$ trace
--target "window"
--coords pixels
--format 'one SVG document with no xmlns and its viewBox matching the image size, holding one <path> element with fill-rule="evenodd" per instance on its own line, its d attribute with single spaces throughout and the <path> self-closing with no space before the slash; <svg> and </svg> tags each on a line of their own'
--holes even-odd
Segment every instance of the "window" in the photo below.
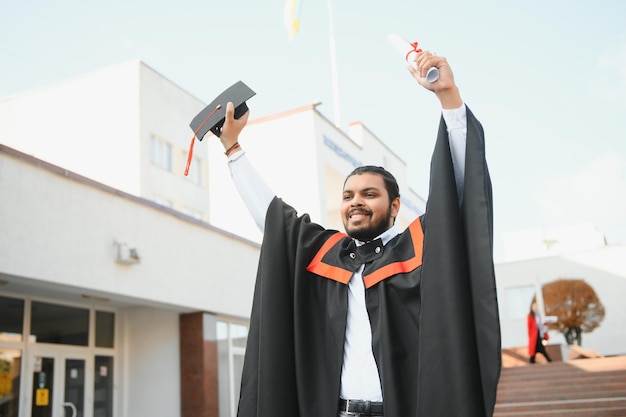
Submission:
<svg viewBox="0 0 626 417">
<path fill-rule="evenodd" d="M 93 417 L 113 417 L 113 357 L 107 356 L 96 356 L 95 359 L 94 386 L 94 398 L 93 402 L 94 406 Z"/>
<path fill-rule="evenodd" d="M 170 172 L 172 171 L 172 149 L 171 145 L 164 140 L 155 136 L 156 135 L 150 135 L 150 156 L 152 164 L 153 164 Z"/>
<path fill-rule="evenodd" d="M 31 311 L 31 338 L 39 343 L 51 343 L 84 346 L 88 346 L 89 322 L 89 310 L 86 309 L 33 301 Z"/>
<path fill-rule="evenodd" d="M 218 385 L 219 395 L 219 417 L 235 417 L 237 409 L 237 402 L 239 398 L 243 367 L 245 348 L 247 341 L 248 327 L 242 324 L 222 321 L 218 321 L 217 326 L 218 352 L 218 369 L 219 381 Z"/>
<path fill-rule="evenodd" d="M 512 320 L 524 319 L 529 313 L 532 300 L 535 295 L 535 287 L 531 285 L 524 286 L 508 288 L 505 291 L 508 317 Z"/>
<path fill-rule="evenodd" d="M 24 307 L 24 300 L 0 296 L 0 341 L 4 341 L 21 342 L 23 335 Z"/>
<path fill-rule="evenodd" d="M 0 348 L 0 416 L 6 416 L 10 417 L 19 415 L 20 393 L 20 371 L 22 359 L 21 350 L 15 349 L 6 349 Z"/>
<path fill-rule="evenodd" d="M 65 374 L 63 392 L 64 390 L 64 404 L 72 404 L 76 410 L 75 416 L 80 417 L 84 417 L 85 401 L 86 363 L 85 359 L 72 359 L 68 358 L 64 360 L 66 369 L 62 370 Z M 39 407 L 36 406 L 32 415 L 36 416 Z"/>
<path fill-rule="evenodd" d="M 114 313 L 101 311 L 96 311 L 95 332 L 95 343 L 96 347 L 113 348 L 114 346 L 115 317 Z"/>
</svg>

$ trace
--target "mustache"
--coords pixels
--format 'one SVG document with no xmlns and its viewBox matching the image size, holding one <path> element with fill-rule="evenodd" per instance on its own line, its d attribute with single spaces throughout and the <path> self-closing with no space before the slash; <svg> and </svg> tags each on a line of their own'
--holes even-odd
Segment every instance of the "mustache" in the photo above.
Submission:
<svg viewBox="0 0 626 417">
<path fill-rule="evenodd" d="M 349 218 L 351 216 L 355 213 L 360 213 L 368 215 L 370 215 L 372 214 L 370 210 L 367 210 L 363 208 L 353 208 L 355 209 L 351 209 L 347 214 Z"/>
</svg>

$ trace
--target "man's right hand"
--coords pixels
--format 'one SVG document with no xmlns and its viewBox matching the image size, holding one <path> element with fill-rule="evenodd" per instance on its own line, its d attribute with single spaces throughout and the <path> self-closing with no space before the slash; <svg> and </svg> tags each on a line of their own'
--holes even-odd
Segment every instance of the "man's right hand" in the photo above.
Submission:
<svg viewBox="0 0 626 417">
<path fill-rule="evenodd" d="M 455 83 L 452 70 L 445 57 L 438 56 L 427 51 L 417 54 L 415 61 L 417 65 L 417 70 L 411 66 L 407 67 L 411 73 L 421 86 L 435 93 L 440 101 L 443 109 L 455 109 L 460 107 L 463 103 L 458 88 Z M 431 67 L 435 67 L 439 69 L 439 79 L 434 82 L 430 83 L 426 81 L 425 76 L 427 72 Z"/>
<path fill-rule="evenodd" d="M 226 106 L 225 121 L 221 131 L 220 140 L 225 150 L 230 149 L 234 144 L 238 142 L 238 138 L 241 132 L 247 123 L 250 111 L 248 111 L 238 119 L 234 119 L 234 106 L 232 102 L 228 102 Z"/>
</svg>

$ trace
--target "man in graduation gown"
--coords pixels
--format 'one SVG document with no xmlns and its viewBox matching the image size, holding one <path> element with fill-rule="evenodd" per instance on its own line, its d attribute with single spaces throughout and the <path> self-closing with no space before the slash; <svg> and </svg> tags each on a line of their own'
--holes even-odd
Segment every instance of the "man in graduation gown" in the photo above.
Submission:
<svg viewBox="0 0 626 417">
<path fill-rule="evenodd" d="M 415 220 L 404 232 L 395 231 L 394 221 L 401 204 L 394 176 L 379 167 L 356 169 L 345 181 L 341 210 L 346 233 L 322 228 L 275 196 L 254 171 L 237 141 L 249 114 L 235 120 L 232 102 L 227 105 L 225 122 L 220 138 L 225 148 L 234 182 L 264 234 L 260 255 L 238 410 L 239 417 L 324 417 L 352 415 L 384 415 L 390 417 L 473 417 L 492 415 L 501 365 L 500 334 L 493 261 L 491 184 L 485 159 L 483 128 L 462 100 L 447 59 L 425 52 L 416 57 L 417 69 L 408 68 L 419 84 L 436 94 L 442 106 L 442 118 L 431 164 L 430 190 L 425 214 Z M 432 84 L 424 80 L 427 69 L 436 66 L 441 77 Z"/>
</svg>

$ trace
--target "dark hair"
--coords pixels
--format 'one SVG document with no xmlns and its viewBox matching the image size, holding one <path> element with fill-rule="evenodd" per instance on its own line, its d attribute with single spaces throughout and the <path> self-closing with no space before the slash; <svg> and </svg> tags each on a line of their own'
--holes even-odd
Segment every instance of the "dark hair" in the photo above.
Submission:
<svg viewBox="0 0 626 417">
<path fill-rule="evenodd" d="M 394 176 L 384 168 L 379 166 L 366 165 L 366 166 L 357 167 L 347 176 L 344 182 L 344 188 L 348 178 L 354 175 L 359 175 L 365 173 L 371 173 L 376 174 L 381 176 L 385 184 L 389 197 L 390 203 L 396 198 L 400 197 L 399 187 L 397 182 Z"/>
</svg>

